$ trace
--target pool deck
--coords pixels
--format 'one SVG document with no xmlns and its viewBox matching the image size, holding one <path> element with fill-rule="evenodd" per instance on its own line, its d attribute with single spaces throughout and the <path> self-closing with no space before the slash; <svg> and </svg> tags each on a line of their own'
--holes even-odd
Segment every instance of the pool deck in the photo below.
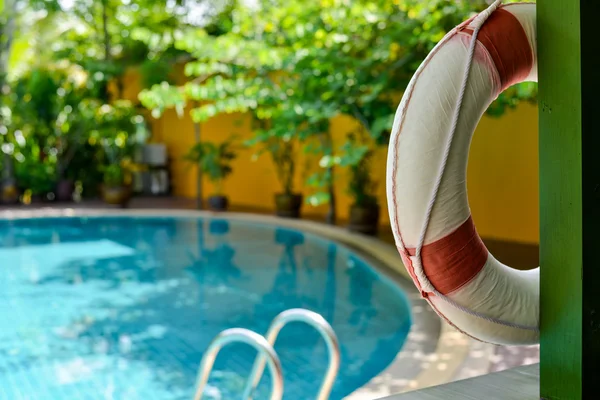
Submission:
<svg viewBox="0 0 600 400">
<path fill-rule="evenodd" d="M 490 400 L 539 400 L 539 364 L 535 364 L 516 368 L 479 377 L 464 380 L 417 391 L 389 397 L 383 400 L 479 400 L 483 399 Z"/>
<path fill-rule="evenodd" d="M 350 400 L 369 400 L 443 384 L 449 382 L 479 376 L 517 366 L 539 362 L 539 346 L 505 347 L 477 342 L 459 333 L 440 320 L 420 296 L 410 280 L 389 234 L 385 231 L 377 238 L 352 233 L 341 227 L 316 222 L 311 218 L 297 220 L 280 218 L 263 214 L 239 212 L 227 212 L 227 218 L 273 224 L 300 229 L 332 239 L 354 249 L 362 255 L 384 275 L 403 289 L 411 303 L 413 324 L 405 344 L 395 359 L 387 368 L 365 385 L 345 399 Z M 5 219 L 39 217 L 95 215 L 124 215 L 147 216 L 166 215 L 170 216 L 211 217 L 223 216 L 222 213 L 195 210 L 194 200 L 172 198 L 134 199 L 130 209 L 115 208 L 93 201 L 76 204 L 44 204 L 12 207 L 0 206 L 0 217 Z"/>
</svg>

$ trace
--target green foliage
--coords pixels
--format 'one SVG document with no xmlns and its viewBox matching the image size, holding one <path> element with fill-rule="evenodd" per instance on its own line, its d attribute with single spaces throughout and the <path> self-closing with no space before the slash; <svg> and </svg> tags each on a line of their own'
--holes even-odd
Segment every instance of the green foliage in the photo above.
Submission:
<svg viewBox="0 0 600 400">
<path fill-rule="evenodd" d="M 504 115 L 507 110 L 516 108 L 521 102 L 527 102 L 533 104 L 537 104 L 537 99 L 538 87 L 537 83 L 525 82 L 510 87 L 500 94 L 497 99 L 493 102 L 487 110 L 487 115 L 497 117 Z"/>
<path fill-rule="evenodd" d="M 136 150 L 147 140 L 148 132 L 144 119 L 132 105 L 129 101 L 121 100 L 110 104 L 103 104 L 95 99 L 80 104 L 80 110 L 84 121 L 89 124 L 89 142 L 99 144 L 101 149 L 98 154 L 98 160 L 105 184 L 110 186 L 129 185 L 132 179 L 131 173 L 142 168 L 133 162 Z"/>
<path fill-rule="evenodd" d="M 155 0 L 128 1 L 116 0 L 63 2 L 55 0 L 0 0 L 0 35 L 0 147 L 2 164 L 8 159 L 15 165 L 14 171 L 23 187 L 35 193 L 49 191 L 56 181 L 63 178 L 84 181 L 84 188 L 93 188 L 102 178 L 106 183 L 127 182 L 133 170 L 139 168 L 133 164 L 135 150 L 147 137 L 148 132 L 143 119 L 131 103 L 118 100 L 122 97 L 124 72 L 131 67 L 139 68 L 143 83 L 149 86 L 169 79 L 173 64 L 188 54 L 173 47 L 176 37 L 183 37 L 185 31 L 203 26 L 215 34 L 226 28 L 231 6 L 228 1 L 216 7 L 213 2 L 200 0 L 178 0 L 170 2 Z M 218 14 L 220 21 L 210 21 Z M 116 86 L 116 92 L 111 90 L 111 85 Z"/>
<path fill-rule="evenodd" d="M 312 175 L 308 182 L 311 187 L 331 187 L 334 178 L 332 167 L 337 166 L 348 169 L 352 177 L 349 189 L 357 203 L 371 202 L 374 197 L 374 184 L 369 178 L 370 159 L 376 146 L 387 144 L 398 98 L 421 62 L 450 29 L 488 5 L 485 1 L 449 0 L 358 0 L 350 2 L 338 0 L 305 1 L 301 0 L 271 0 L 259 2 L 255 8 L 238 4 L 227 17 L 228 28 L 216 37 L 205 31 L 191 31 L 174 41 L 175 48 L 190 54 L 195 60 L 186 64 L 185 73 L 191 80 L 183 86 L 157 85 L 140 95 L 140 100 L 158 116 L 167 108 L 176 107 L 181 113 L 186 103 L 201 104 L 190 113 L 195 122 L 201 122 L 221 113 L 251 113 L 255 121 L 255 136 L 249 143 L 260 146 L 257 153 L 271 152 L 280 179 L 285 189 L 290 191 L 293 171 L 292 143 L 309 143 L 308 153 L 322 154 L 320 165 L 325 170 Z M 348 132 L 349 141 L 339 149 L 333 149 L 328 133 L 329 120 L 341 114 L 353 117 L 360 123 L 359 134 L 353 129 Z M 520 85 L 502 94 L 489 110 L 491 115 L 500 115 L 520 101 L 535 99 L 535 85 Z M 319 191 L 307 199 L 314 205 L 329 199 L 330 188 L 327 194 Z"/>
<path fill-rule="evenodd" d="M 220 113 L 239 113 L 250 112 L 256 129 L 254 137 L 246 144 L 259 146 L 256 155 L 269 153 L 273 161 L 277 174 L 285 193 L 293 193 L 293 181 L 296 169 L 295 162 L 299 142 L 297 134 L 301 121 L 288 102 L 278 101 L 286 97 L 286 89 L 277 75 L 283 68 L 286 51 L 270 47 L 263 40 L 246 38 L 233 32 L 216 36 L 204 31 L 198 31 L 185 36 L 176 43 L 177 47 L 196 57 L 195 61 L 187 63 L 185 69 L 185 75 L 196 78 L 181 87 L 174 87 L 164 83 L 140 94 L 141 103 L 153 110 L 153 116 L 158 117 L 167 108 L 175 108 L 181 116 L 187 102 L 203 104 L 191 111 L 191 116 L 196 123 L 205 121 Z M 235 20 L 231 28 L 235 28 Z"/>
<path fill-rule="evenodd" d="M 139 66 L 139 72 L 142 79 L 142 83 L 144 87 L 151 87 L 154 85 L 164 82 L 170 82 L 173 66 L 171 60 L 165 58 L 165 57 L 161 57 L 156 60 L 150 59 L 144 60 Z"/>
<path fill-rule="evenodd" d="M 187 101 L 187 100 L 181 88 L 169 85 L 167 82 L 163 82 L 159 85 L 154 85 L 151 90 L 142 91 L 139 95 L 139 99 L 144 106 L 152 110 L 152 117 L 159 118 L 166 109 L 173 108 L 177 111 L 178 115 L 182 117 Z"/>
<path fill-rule="evenodd" d="M 30 133 L 38 135 L 48 135 L 52 130 L 52 125 L 58 113 L 58 90 L 61 86 L 61 81 L 64 77 L 59 73 L 54 75 L 53 71 L 47 69 L 35 68 L 26 76 L 17 81 L 13 87 L 13 96 L 14 101 L 12 109 L 13 121 L 23 126 Z"/>
<path fill-rule="evenodd" d="M 143 119 L 129 101 L 118 101 L 111 105 L 90 97 L 90 93 L 85 86 L 85 74 L 80 68 L 67 65 L 63 67 L 55 66 L 34 69 L 12 84 L 12 91 L 4 108 L 6 116 L 5 134 L 1 136 L 2 152 L 14 159 L 15 174 L 20 186 L 34 194 L 41 194 L 52 190 L 58 180 L 64 178 L 83 181 L 86 190 L 98 182 L 103 165 L 119 165 L 124 159 L 133 157 L 135 147 L 146 139 L 147 133 Z"/>
<path fill-rule="evenodd" d="M 293 118 L 288 118 L 281 115 L 268 121 L 260 120 L 255 121 L 258 126 L 254 131 L 253 138 L 245 142 L 249 146 L 256 147 L 255 159 L 265 153 L 269 154 L 275 167 L 276 175 L 283 189 L 283 193 L 288 194 L 294 194 L 294 182 L 298 152 L 301 143 L 297 132 L 298 128 L 297 123 Z"/>
<path fill-rule="evenodd" d="M 314 192 L 306 197 L 306 203 L 316 207 L 321 205 L 328 204 L 331 200 L 331 196 L 330 192 L 323 191 L 332 181 L 333 177 L 331 168 L 327 168 L 311 174 L 307 179 L 306 183 L 308 187 L 313 188 Z M 323 158 L 327 159 L 328 155 Z M 321 163 L 323 166 L 325 163 Z"/>
<path fill-rule="evenodd" d="M 339 159 L 339 165 L 348 168 L 351 176 L 348 189 L 349 194 L 355 199 L 355 205 L 362 206 L 369 206 L 377 203 L 377 199 L 375 195 L 376 183 L 373 178 L 370 168 L 373 155 L 372 147 L 366 144 L 360 144 L 360 134 L 352 134 L 348 135 L 348 141 L 343 145 L 341 153 L 344 155 Z"/>
<path fill-rule="evenodd" d="M 236 140 L 236 136 L 231 136 L 226 140 L 219 144 L 208 142 L 201 142 L 192 147 L 189 152 L 185 155 L 184 159 L 191 163 L 197 164 L 201 170 L 215 185 L 217 194 L 222 194 L 222 189 L 223 181 L 231 174 L 232 170 L 231 163 L 237 157 Z"/>
<path fill-rule="evenodd" d="M 102 148 L 104 163 L 109 165 L 121 163 L 124 159 L 133 158 L 135 151 L 147 138 L 148 132 L 144 119 L 137 111 L 129 101 L 123 100 L 116 101 L 112 104 L 105 104 L 97 100 L 85 100 L 79 106 L 79 112 L 89 136 L 88 142 L 99 143 Z"/>
<path fill-rule="evenodd" d="M 121 80 L 124 73 L 130 67 L 139 68 L 142 76 L 142 83 L 149 86 L 169 79 L 170 73 L 169 66 L 186 54 L 172 47 L 177 37 L 181 37 L 187 29 L 196 29 L 199 24 L 204 25 L 224 7 L 217 7 L 209 1 L 194 1 L 178 0 L 170 2 L 159 0 L 126 1 L 122 0 L 104 0 L 100 1 L 77 1 L 70 3 L 60 3 L 64 6 L 60 11 L 60 29 L 54 29 L 50 53 L 46 52 L 46 57 L 53 60 L 67 60 L 84 68 L 91 78 L 88 82 L 88 89 L 94 92 L 94 96 L 106 102 L 110 99 L 108 88 L 109 82 L 117 82 L 117 98 L 121 97 L 122 84 Z"/>
<path fill-rule="evenodd" d="M 43 37 L 48 35 L 49 28 L 60 10 L 59 0 L 3 0 L 0 15 L 0 86 L 2 86 L 2 79 L 11 79 L 18 75 L 13 71 L 28 62 L 33 63 L 39 62 L 40 50 L 48 52 L 49 46 L 44 47 L 43 44 L 47 44 Z"/>
<path fill-rule="evenodd" d="M 4 133 L 0 140 L 4 160 L 8 156 L 14 161 L 15 173 L 21 187 L 25 190 L 29 189 L 34 194 L 42 194 L 50 191 L 61 176 L 65 150 L 71 143 L 70 129 L 66 123 L 60 124 L 61 115 L 72 110 L 82 96 L 72 70 L 55 67 L 53 68 L 35 68 L 12 84 L 12 91 L 4 99 L 4 112 L 6 124 L 3 129 Z"/>
<path fill-rule="evenodd" d="M 33 195 L 41 196 L 53 191 L 56 183 L 56 164 L 47 159 L 39 159 L 39 153 L 36 153 L 34 147 L 25 159 L 15 165 L 15 176 L 19 186 L 23 191 L 28 191 Z"/>
<path fill-rule="evenodd" d="M 125 170 L 118 164 L 110 164 L 102 168 L 103 172 L 103 181 L 106 186 L 113 187 L 117 187 L 123 185 L 125 182 Z"/>
</svg>

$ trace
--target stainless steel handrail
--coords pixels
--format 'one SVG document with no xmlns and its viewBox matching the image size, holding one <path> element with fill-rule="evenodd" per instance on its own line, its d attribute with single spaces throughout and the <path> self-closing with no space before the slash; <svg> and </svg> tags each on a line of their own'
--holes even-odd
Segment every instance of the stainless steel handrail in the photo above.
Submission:
<svg viewBox="0 0 600 400">
<path fill-rule="evenodd" d="M 262 336 L 250 330 L 241 328 L 234 328 L 225 330 L 217 335 L 212 341 L 203 356 L 201 361 L 194 400 L 201 400 L 204 389 L 206 385 L 215 360 L 218 353 L 224 345 L 234 342 L 242 342 L 251 345 L 258 351 L 263 362 L 262 367 L 264 370 L 265 355 L 266 355 L 272 379 L 272 386 L 270 400 L 281 400 L 283 393 L 283 381 L 282 370 L 280 361 L 271 344 Z"/>
<path fill-rule="evenodd" d="M 333 385 L 338 373 L 340 364 L 340 354 L 339 343 L 336 335 L 330 324 L 320 315 L 314 312 L 303 309 L 290 309 L 281 313 L 273 319 L 266 336 L 266 339 L 270 345 L 274 345 L 280 331 L 287 323 L 296 321 L 307 323 L 316 329 L 323 337 L 327 345 L 329 356 L 329 365 L 318 393 L 317 400 L 328 400 Z M 255 362 L 242 398 L 246 400 L 251 400 L 255 390 L 264 372 L 265 360 L 263 356 L 259 355 Z"/>
</svg>

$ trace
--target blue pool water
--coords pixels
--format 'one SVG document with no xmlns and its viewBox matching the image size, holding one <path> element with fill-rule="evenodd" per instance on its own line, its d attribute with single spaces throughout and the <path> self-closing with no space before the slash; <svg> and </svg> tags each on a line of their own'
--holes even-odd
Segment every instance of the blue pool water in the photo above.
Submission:
<svg viewBox="0 0 600 400">
<path fill-rule="evenodd" d="M 390 363 L 404 344 L 410 325 L 409 304 L 402 293 L 348 248 L 307 233 L 260 224 L 212 219 L 166 218 L 96 217 L 92 218 L 59 218 L 0 221 L 0 399 L 29 400 L 191 400 L 200 357 L 212 338 L 225 328 L 245 327 L 264 335 L 272 318 L 285 309 L 300 307 L 318 312 L 331 323 L 340 340 L 342 364 L 331 398 L 339 400 L 370 380 Z M 293 323 L 283 329 L 275 346 L 284 367 L 285 400 L 306 400 L 314 398 L 327 364 L 326 346 L 316 332 L 302 323 Z M 239 397 L 255 355 L 253 350 L 242 344 L 232 344 L 224 348 L 218 357 L 205 398 L 228 400 Z M 258 398 L 266 398 L 270 377 L 265 373 Z"/>
</svg>

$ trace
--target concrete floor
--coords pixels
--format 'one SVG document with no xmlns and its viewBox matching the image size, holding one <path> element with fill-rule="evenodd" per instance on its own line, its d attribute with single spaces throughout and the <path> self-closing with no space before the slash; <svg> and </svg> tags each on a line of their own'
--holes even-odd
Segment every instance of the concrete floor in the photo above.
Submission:
<svg viewBox="0 0 600 400">
<path fill-rule="evenodd" d="M 393 396 L 384 400 L 479 400 L 483 399 L 490 400 L 535 400 L 539 399 L 539 365 L 536 364 L 517 368 L 476 378 L 464 380 L 422 390 Z"/>
</svg>

